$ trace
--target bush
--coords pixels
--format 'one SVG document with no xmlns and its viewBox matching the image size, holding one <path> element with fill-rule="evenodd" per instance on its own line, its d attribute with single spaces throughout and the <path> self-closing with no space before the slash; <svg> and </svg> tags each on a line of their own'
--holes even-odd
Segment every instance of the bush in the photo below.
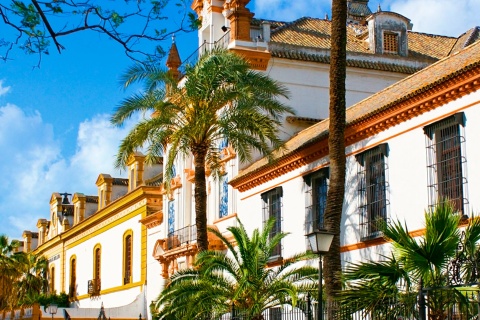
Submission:
<svg viewBox="0 0 480 320">
<path fill-rule="evenodd" d="M 40 305 L 45 306 L 47 306 L 51 304 L 57 304 L 58 307 L 69 307 L 69 299 L 68 294 L 64 293 L 66 292 L 62 292 L 59 294 L 55 294 L 57 293 L 51 294 L 42 294 L 38 297 L 38 301 Z"/>
</svg>

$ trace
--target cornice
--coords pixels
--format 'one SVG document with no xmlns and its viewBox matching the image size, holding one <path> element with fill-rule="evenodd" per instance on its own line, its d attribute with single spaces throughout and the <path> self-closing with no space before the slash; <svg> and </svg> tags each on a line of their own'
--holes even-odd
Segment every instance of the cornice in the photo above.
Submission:
<svg viewBox="0 0 480 320">
<path fill-rule="evenodd" d="M 147 227 L 149 229 L 155 227 L 159 225 L 163 222 L 163 213 L 162 211 L 158 211 L 158 212 L 151 214 L 140 220 L 138 221 Z"/>
<path fill-rule="evenodd" d="M 476 65 L 459 74 L 444 78 L 404 97 L 401 101 L 396 101 L 372 112 L 347 124 L 345 131 L 345 145 L 348 146 L 386 130 L 394 126 L 460 98 L 480 88 L 480 65 Z M 321 158 L 328 155 L 328 133 L 326 132 L 314 138 L 306 144 L 271 163 L 232 180 L 230 184 L 241 192 L 246 191 L 283 175 Z"/>
<path fill-rule="evenodd" d="M 72 238 L 93 227 L 105 220 L 145 199 L 147 201 L 141 207 L 147 208 L 147 206 L 156 206 L 161 204 L 162 198 L 157 187 L 142 186 L 128 193 L 95 213 L 66 231 L 45 242 L 33 251 L 36 252 L 42 252 Z M 37 224 L 37 226 L 40 222 L 41 218 Z"/>
<path fill-rule="evenodd" d="M 251 68 L 257 70 L 266 71 L 269 61 L 271 57 L 271 53 L 267 51 L 252 50 L 250 49 L 239 47 L 235 47 L 230 49 L 233 52 L 239 55 L 244 57 L 248 62 Z"/>
</svg>

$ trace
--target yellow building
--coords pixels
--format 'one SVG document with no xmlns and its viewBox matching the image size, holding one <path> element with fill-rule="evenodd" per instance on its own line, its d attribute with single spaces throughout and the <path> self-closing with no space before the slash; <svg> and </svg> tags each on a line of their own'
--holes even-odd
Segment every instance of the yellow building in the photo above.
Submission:
<svg viewBox="0 0 480 320">
<path fill-rule="evenodd" d="M 147 266 L 150 256 L 147 252 L 147 225 L 151 226 L 161 219 L 162 196 L 158 187 L 162 179 L 162 162 L 148 168 L 144 163 L 145 157 L 140 154 L 134 154 L 128 163 L 128 179 L 114 178 L 107 174 L 100 174 L 96 182 L 98 189 L 98 196 L 88 196 L 81 193 L 67 194 L 53 193 L 50 202 L 50 218 L 37 220 L 38 233 L 24 231 L 24 250 L 31 250 L 46 257 L 50 263 L 48 275 L 50 292 L 67 292 L 71 300 L 73 309 L 67 309 L 72 317 L 82 317 L 80 313 L 91 308 L 95 313 L 104 305 L 107 317 L 118 318 L 138 318 L 139 314 L 146 316 L 148 312 L 147 293 Z M 115 316 L 123 306 L 124 310 Z M 139 222 L 146 220 L 146 225 Z"/>
</svg>

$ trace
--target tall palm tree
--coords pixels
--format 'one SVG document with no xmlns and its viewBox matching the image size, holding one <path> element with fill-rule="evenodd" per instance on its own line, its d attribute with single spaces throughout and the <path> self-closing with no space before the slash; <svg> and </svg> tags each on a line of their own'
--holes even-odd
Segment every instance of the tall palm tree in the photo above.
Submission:
<svg viewBox="0 0 480 320">
<path fill-rule="evenodd" d="M 340 247 L 340 227 L 342 214 L 345 189 L 346 157 L 345 159 L 345 142 L 344 137 L 346 117 L 345 83 L 346 77 L 346 46 L 347 38 L 346 34 L 347 0 L 332 0 L 331 46 L 330 57 L 330 90 L 329 113 L 329 135 L 328 140 L 330 167 L 329 188 L 326 201 L 325 218 L 325 224 L 327 229 L 335 234 L 329 251 L 325 256 L 324 278 L 328 301 L 328 305 L 332 305 L 333 297 L 341 288 L 341 282 L 337 273 L 341 270 Z"/>
<path fill-rule="evenodd" d="M 136 150 L 148 144 L 146 160 L 152 161 L 165 154 L 167 160 L 165 167 L 165 180 L 167 184 L 172 179 L 174 162 L 178 155 L 193 155 L 195 172 L 194 179 L 195 186 L 194 193 L 197 235 L 197 244 L 200 251 L 208 249 L 206 203 L 206 165 L 212 170 L 213 174 L 218 174 L 219 170 L 220 151 L 217 146 L 221 140 L 226 139 L 236 152 L 241 162 L 251 160 L 253 150 L 269 157 L 273 151 L 283 145 L 278 136 L 281 117 L 286 113 L 293 113 L 293 110 L 280 102 L 278 97 L 287 97 L 287 89 L 264 74 L 251 70 L 247 62 L 239 56 L 223 49 L 217 49 L 200 57 L 197 63 L 186 68 L 184 80 L 178 87 L 177 80 L 165 71 L 153 66 L 136 65 L 128 70 L 123 77 L 126 87 L 136 82 L 145 82 L 145 93 L 135 94 L 122 102 L 113 115 L 111 122 L 120 126 L 136 112 L 152 112 L 153 116 L 142 120 L 135 126 L 121 143 L 116 161 L 118 167 L 124 166 L 129 156 Z"/>
<path fill-rule="evenodd" d="M 453 205 L 447 201 L 438 204 L 433 211 L 425 213 L 425 235 L 419 239 L 411 236 L 406 225 L 398 221 L 382 226 L 384 237 L 392 243 L 394 249 L 392 257 L 385 257 L 383 262 L 365 262 L 349 265 L 344 272 L 343 277 L 347 284 L 346 289 L 340 293 L 341 302 L 359 309 L 370 312 L 381 309 L 382 303 L 386 303 L 400 299 L 406 299 L 415 305 L 416 287 L 421 284 L 425 287 L 444 287 L 448 285 L 448 278 L 452 276 L 452 262 L 456 259 L 463 259 L 457 275 L 461 277 L 464 283 L 478 282 L 478 264 L 480 232 L 480 217 L 473 218 L 466 227 L 463 239 L 459 229 L 460 215 L 455 213 Z M 452 302 L 450 295 L 432 293 L 427 301 L 430 319 L 443 319 L 447 304 Z M 458 301 L 463 296 L 453 287 L 451 290 Z M 400 309 L 391 309 L 391 316 L 398 316 L 395 312 L 405 311 Z M 459 253 L 458 248 L 464 248 Z"/>
<path fill-rule="evenodd" d="M 313 257 L 308 253 L 299 254 L 285 260 L 285 264 L 276 268 L 267 268 L 268 261 L 274 249 L 287 234 L 283 232 L 277 234 L 271 239 L 269 235 L 274 223 L 274 219 L 270 219 L 262 231 L 255 229 L 250 238 L 240 220 L 238 226 L 227 228 L 233 236 L 233 242 L 226 239 L 224 235 L 216 230 L 211 230 L 225 245 L 228 249 L 227 253 L 211 250 L 203 251 L 198 254 L 193 268 L 179 271 L 172 276 L 171 281 L 160 295 L 156 304 L 160 311 L 160 316 L 166 319 L 174 316 L 175 319 L 210 319 L 213 314 L 217 315 L 231 312 L 232 305 L 246 319 L 258 320 L 263 319 L 262 312 L 269 308 L 285 304 L 295 305 L 299 294 L 316 291 L 318 277 L 318 269 L 307 265 L 297 267 L 293 264 Z"/>
</svg>

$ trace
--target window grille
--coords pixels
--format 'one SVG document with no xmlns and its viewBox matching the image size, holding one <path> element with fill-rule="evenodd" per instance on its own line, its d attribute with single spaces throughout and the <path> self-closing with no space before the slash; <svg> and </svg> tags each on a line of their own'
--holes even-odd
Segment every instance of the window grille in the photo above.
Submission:
<svg viewBox="0 0 480 320">
<path fill-rule="evenodd" d="M 316 230 L 325 228 L 324 221 L 324 217 L 328 188 L 328 184 L 329 168 L 324 168 L 304 177 L 306 189 L 305 196 L 306 194 L 306 208 L 305 231 L 305 235 Z"/>
<path fill-rule="evenodd" d="M 384 32 L 383 35 L 383 49 L 384 53 L 389 53 L 398 54 L 398 34 L 396 33 L 388 32 Z"/>
<path fill-rule="evenodd" d="M 382 144 L 356 156 L 358 164 L 358 174 L 359 182 L 358 186 L 359 204 L 360 219 L 359 223 L 361 240 L 366 240 L 376 238 L 382 235 L 378 224 L 388 220 L 388 209 L 389 205 L 388 192 L 389 187 L 388 180 L 388 166 L 387 162 L 388 150 L 388 144 Z"/>
<path fill-rule="evenodd" d="M 278 187 L 262 194 L 261 195 L 263 206 L 262 210 L 263 212 L 263 225 L 265 225 L 268 220 L 273 217 L 275 218 L 275 223 L 270 233 L 270 239 L 272 239 L 277 233 L 281 232 L 282 218 L 281 212 L 282 204 L 282 198 L 283 194 L 282 187 Z M 281 257 L 281 244 L 279 243 L 275 248 L 272 253 L 272 257 Z"/>
<path fill-rule="evenodd" d="M 465 117 L 463 112 L 452 115 L 452 116 L 424 127 L 426 146 L 427 170 L 428 204 L 431 211 L 439 202 L 450 201 L 457 212 L 464 214 L 468 213 L 468 192 L 465 141 Z"/>
</svg>

